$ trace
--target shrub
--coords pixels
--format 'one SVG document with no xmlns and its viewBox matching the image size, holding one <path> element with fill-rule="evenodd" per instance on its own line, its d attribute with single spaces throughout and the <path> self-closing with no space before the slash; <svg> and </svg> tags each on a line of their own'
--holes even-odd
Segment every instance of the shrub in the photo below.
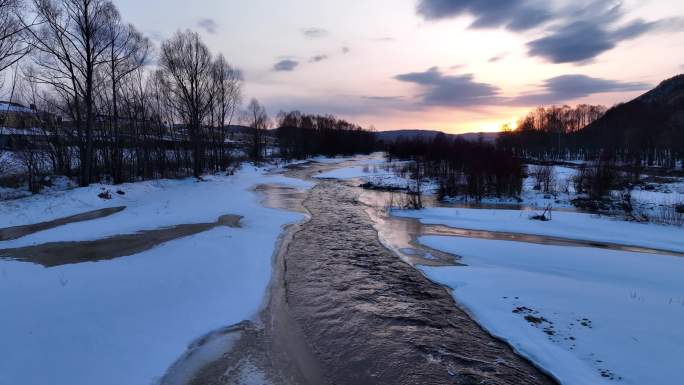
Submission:
<svg viewBox="0 0 684 385">
<path fill-rule="evenodd" d="M 555 193 L 555 189 L 556 179 L 554 170 L 554 166 L 550 165 L 539 165 L 532 168 L 531 175 L 535 182 L 534 189 L 542 191 L 545 193 Z"/>
</svg>

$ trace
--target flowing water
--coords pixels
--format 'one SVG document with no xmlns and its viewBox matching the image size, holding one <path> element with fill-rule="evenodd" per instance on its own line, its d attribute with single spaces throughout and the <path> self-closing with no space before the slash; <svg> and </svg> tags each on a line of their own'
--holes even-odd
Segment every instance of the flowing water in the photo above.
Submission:
<svg viewBox="0 0 684 385">
<path fill-rule="evenodd" d="M 555 382 L 514 353 L 510 347 L 487 333 L 457 307 L 448 291 L 424 277 L 419 271 L 398 257 L 382 244 L 366 206 L 359 201 L 359 190 L 337 181 L 322 181 L 310 191 L 304 205 L 311 214 L 311 219 L 293 236 L 286 255 L 285 284 L 289 310 L 302 329 L 307 340 L 324 370 L 328 384 L 549 384 Z M 409 248 L 420 249 L 409 241 Z M 412 257 L 418 253 L 405 253 Z"/>
</svg>

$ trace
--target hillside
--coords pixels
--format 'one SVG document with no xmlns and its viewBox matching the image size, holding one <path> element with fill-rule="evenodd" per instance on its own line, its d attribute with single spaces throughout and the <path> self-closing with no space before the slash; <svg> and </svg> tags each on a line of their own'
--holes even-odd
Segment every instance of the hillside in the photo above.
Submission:
<svg viewBox="0 0 684 385">
<path fill-rule="evenodd" d="M 589 147 L 602 148 L 614 148 L 621 147 L 631 150 L 641 150 L 673 146 L 684 146 L 684 75 L 679 75 L 662 82 L 655 88 L 631 101 L 616 106 L 608 110 L 604 116 L 588 126 L 579 135 L 580 141 Z"/>
</svg>

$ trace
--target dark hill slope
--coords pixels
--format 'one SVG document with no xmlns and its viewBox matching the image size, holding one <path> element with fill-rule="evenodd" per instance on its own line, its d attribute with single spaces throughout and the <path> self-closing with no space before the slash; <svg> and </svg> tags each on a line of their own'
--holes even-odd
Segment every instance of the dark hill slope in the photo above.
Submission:
<svg viewBox="0 0 684 385">
<path fill-rule="evenodd" d="M 663 82 L 654 89 L 629 102 L 617 105 L 609 110 L 604 116 L 587 127 L 579 133 L 579 138 L 583 145 L 592 148 L 623 149 L 630 153 L 642 153 L 646 150 L 657 149 L 672 149 L 680 154 L 684 149 L 684 75 L 679 75 Z"/>
</svg>

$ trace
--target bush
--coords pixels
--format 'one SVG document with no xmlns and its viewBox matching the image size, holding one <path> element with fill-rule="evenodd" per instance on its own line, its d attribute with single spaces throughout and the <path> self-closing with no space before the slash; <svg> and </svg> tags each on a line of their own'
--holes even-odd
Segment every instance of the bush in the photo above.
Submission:
<svg viewBox="0 0 684 385">
<path fill-rule="evenodd" d="M 554 194 L 555 192 L 556 179 L 554 170 L 554 166 L 550 165 L 541 165 L 537 166 L 534 166 L 531 172 L 531 176 L 532 176 L 535 182 L 535 190 L 543 191 L 545 193 L 549 193 Z"/>
<path fill-rule="evenodd" d="M 575 189 L 578 194 L 588 194 L 590 199 L 597 200 L 609 195 L 610 191 L 619 186 L 619 174 L 614 164 L 609 160 L 602 159 L 590 165 L 581 165 L 577 173 L 573 178 Z"/>
</svg>

